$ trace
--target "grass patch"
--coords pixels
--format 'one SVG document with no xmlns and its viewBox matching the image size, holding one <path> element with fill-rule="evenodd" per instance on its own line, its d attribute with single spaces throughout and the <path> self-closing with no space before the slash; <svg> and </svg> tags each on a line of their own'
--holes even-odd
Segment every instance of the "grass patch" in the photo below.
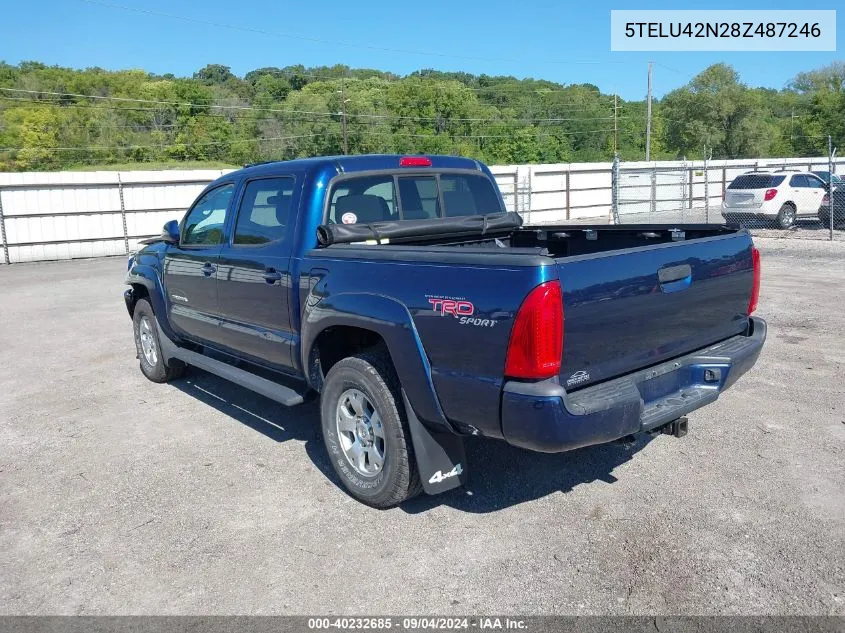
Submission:
<svg viewBox="0 0 845 633">
<path fill-rule="evenodd" d="M 219 161 L 169 161 L 167 162 L 155 162 L 99 164 L 70 166 L 56 171 L 151 171 L 185 169 L 236 169 L 243 166 Z"/>
</svg>

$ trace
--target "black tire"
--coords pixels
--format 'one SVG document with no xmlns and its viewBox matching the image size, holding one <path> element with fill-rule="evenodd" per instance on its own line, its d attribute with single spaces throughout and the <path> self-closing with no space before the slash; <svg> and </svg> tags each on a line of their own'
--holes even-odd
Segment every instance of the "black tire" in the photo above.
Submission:
<svg viewBox="0 0 845 633">
<path fill-rule="evenodd" d="M 165 363 L 161 350 L 160 341 L 157 322 L 151 306 L 146 299 L 139 299 L 135 305 L 133 316 L 133 328 L 137 354 L 141 371 L 150 381 L 157 383 L 164 383 L 184 376 L 186 365 L 181 361 L 172 359 Z M 145 352 L 142 343 L 142 330 L 146 336 L 150 336 L 154 351 L 154 356 L 151 360 Z"/>
<path fill-rule="evenodd" d="M 324 441 L 333 467 L 345 487 L 352 496 L 366 504 L 378 508 L 393 507 L 419 494 L 422 488 L 398 380 L 389 358 L 385 353 L 375 354 L 362 353 L 342 360 L 335 364 L 326 376 L 321 394 L 321 422 Z M 350 390 L 361 391 L 378 413 L 383 429 L 383 465 L 378 473 L 368 476 L 357 470 L 345 453 L 339 435 L 338 422 L 341 399 Z"/>
<path fill-rule="evenodd" d="M 794 205 L 790 203 L 785 203 L 780 209 L 776 218 L 777 223 L 779 228 L 784 229 L 788 229 L 794 226 L 797 215 L 797 211 Z"/>
</svg>

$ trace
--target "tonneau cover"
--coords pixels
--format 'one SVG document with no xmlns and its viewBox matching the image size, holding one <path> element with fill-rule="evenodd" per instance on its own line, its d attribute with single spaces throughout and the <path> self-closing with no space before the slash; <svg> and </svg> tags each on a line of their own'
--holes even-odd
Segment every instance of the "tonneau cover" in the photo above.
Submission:
<svg viewBox="0 0 845 633">
<path fill-rule="evenodd" d="M 322 224 L 317 229 L 317 235 L 320 246 L 327 246 L 335 244 L 374 241 L 395 243 L 408 242 L 427 238 L 473 236 L 471 235 L 490 236 L 508 234 L 521 227 L 523 222 L 521 217 L 516 213 L 507 212 L 494 214 L 432 219 L 387 221 L 364 224 Z"/>
</svg>

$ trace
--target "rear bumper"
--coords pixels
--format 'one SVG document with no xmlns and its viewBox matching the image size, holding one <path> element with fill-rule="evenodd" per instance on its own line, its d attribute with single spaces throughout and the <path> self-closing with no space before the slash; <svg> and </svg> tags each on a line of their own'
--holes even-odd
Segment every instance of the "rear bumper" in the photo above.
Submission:
<svg viewBox="0 0 845 633">
<path fill-rule="evenodd" d="M 721 211 L 724 218 L 733 217 L 745 219 L 773 219 L 777 217 L 779 210 L 768 210 L 759 208 L 739 207 L 733 207 L 729 208 L 723 208 Z"/>
<path fill-rule="evenodd" d="M 536 383 L 506 382 L 502 396 L 501 419 L 503 435 L 510 444 L 541 452 L 560 452 L 611 441 L 629 435 L 651 430 L 712 402 L 755 364 L 766 338 L 766 323 L 762 319 L 751 317 L 749 331 L 688 355 L 568 395 L 555 379 Z"/>
<path fill-rule="evenodd" d="M 831 210 L 829 205 L 821 206 L 817 214 L 821 223 L 826 226 L 830 224 L 831 214 Z M 840 226 L 845 223 L 845 204 L 840 206 L 837 202 L 834 215 L 834 226 Z"/>
</svg>

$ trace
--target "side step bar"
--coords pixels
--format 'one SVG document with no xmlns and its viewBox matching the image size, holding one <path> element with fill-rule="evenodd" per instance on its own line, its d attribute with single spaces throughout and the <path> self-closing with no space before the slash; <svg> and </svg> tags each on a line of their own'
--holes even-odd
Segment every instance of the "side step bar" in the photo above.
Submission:
<svg viewBox="0 0 845 633">
<path fill-rule="evenodd" d="M 195 366 L 286 406 L 294 406 L 300 404 L 304 401 L 303 395 L 295 390 L 266 379 L 244 370 L 196 352 L 179 347 L 165 335 L 159 326 L 158 332 L 163 354 L 167 359 L 174 358 L 180 360 L 189 365 Z"/>
</svg>

